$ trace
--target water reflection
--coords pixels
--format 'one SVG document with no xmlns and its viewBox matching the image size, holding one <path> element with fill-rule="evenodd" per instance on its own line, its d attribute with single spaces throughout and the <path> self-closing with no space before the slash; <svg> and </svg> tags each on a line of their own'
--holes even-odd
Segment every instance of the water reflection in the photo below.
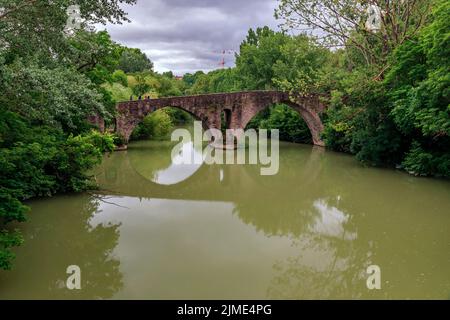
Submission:
<svg viewBox="0 0 450 320">
<path fill-rule="evenodd" d="M 317 210 L 319 214 L 315 219 L 314 224 L 310 226 L 310 231 L 325 236 L 338 238 L 350 241 L 357 238 L 357 232 L 348 232 L 346 224 L 348 223 L 350 215 L 342 211 L 335 207 L 329 206 L 323 198 L 318 200 L 313 203 L 313 208 Z"/>
<path fill-rule="evenodd" d="M 133 145 L 129 154 L 131 166 L 143 177 L 155 183 L 165 185 L 171 185 L 176 184 L 185 180 L 192 176 L 203 165 L 200 163 L 193 163 L 189 164 L 183 159 L 203 159 L 202 148 L 195 148 L 192 142 L 184 143 L 175 150 L 176 154 L 172 159 L 169 147 L 175 148 L 174 144 L 160 142 L 150 153 L 148 148 L 143 147 L 141 142 Z M 160 147 L 163 143 L 163 148 Z"/>
<path fill-rule="evenodd" d="M 340 197 L 330 201 L 319 199 L 313 202 L 312 209 L 316 214 L 303 233 L 292 240 L 292 246 L 296 248 L 299 253 L 277 262 L 273 265 L 274 275 L 267 291 L 268 298 L 274 299 L 362 299 L 381 297 L 378 292 L 370 293 L 365 286 L 365 268 L 371 264 L 372 258 L 371 244 L 360 243 L 356 242 L 358 233 L 354 225 L 349 224 L 350 215 L 338 208 Z"/>
<path fill-rule="evenodd" d="M 25 225 L 26 245 L 18 250 L 17 269 L 11 273 L 0 273 L 0 297 L 45 297 L 149 299 L 246 299 L 283 298 L 291 299 L 332 298 L 448 298 L 450 290 L 449 268 L 450 220 L 450 184 L 444 181 L 414 178 L 394 171 L 363 168 L 350 157 L 307 146 L 281 144 L 280 173 L 274 176 L 260 176 L 260 167 L 248 165 L 204 165 L 197 168 L 174 168 L 170 159 L 173 144 L 162 142 L 142 142 L 132 146 L 128 152 L 115 153 L 106 159 L 95 175 L 102 188 L 96 196 L 58 197 L 33 203 L 32 220 Z M 59 287 L 65 278 L 65 268 L 71 264 L 81 264 L 82 270 L 86 269 L 86 289 L 74 294 Z M 365 283 L 367 265 L 378 264 L 382 270 L 382 291 L 367 291 Z"/>
<path fill-rule="evenodd" d="M 120 261 L 114 257 L 113 252 L 119 241 L 119 231 L 121 223 L 109 221 L 99 224 L 92 224 L 91 220 L 98 213 L 102 202 L 102 198 L 85 195 L 58 197 L 52 200 L 50 206 L 48 200 L 40 200 L 30 203 L 33 210 L 28 222 L 22 226 L 26 244 L 18 248 L 14 271 L 0 273 L 0 299 L 89 299 L 110 298 L 123 287 L 122 276 L 119 270 Z M 78 265 L 82 271 L 82 290 L 69 291 L 65 285 L 67 279 L 66 268 L 71 265 Z"/>
</svg>

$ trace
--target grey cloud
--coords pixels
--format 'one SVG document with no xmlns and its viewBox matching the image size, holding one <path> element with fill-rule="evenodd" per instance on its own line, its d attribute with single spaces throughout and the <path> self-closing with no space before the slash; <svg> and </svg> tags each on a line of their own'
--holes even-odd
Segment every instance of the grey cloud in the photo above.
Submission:
<svg viewBox="0 0 450 320">
<path fill-rule="evenodd" d="M 200 70 L 207 71 L 218 68 L 222 55 L 213 52 L 224 50 L 238 50 L 241 42 L 246 36 L 248 29 L 266 25 L 276 29 L 279 22 L 273 18 L 273 12 L 278 0 L 138 0 L 137 6 L 125 6 L 131 22 L 121 25 L 107 25 L 107 29 L 111 34 L 114 40 L 131 47 L 137 47 L 147 53 L 154 63 L 156 71 L 164 71 L 171 70 L 178 74 Z M 226 57 L 227 66 L 232 66 L 235 58 L 231 55 Z"/>
</svg>

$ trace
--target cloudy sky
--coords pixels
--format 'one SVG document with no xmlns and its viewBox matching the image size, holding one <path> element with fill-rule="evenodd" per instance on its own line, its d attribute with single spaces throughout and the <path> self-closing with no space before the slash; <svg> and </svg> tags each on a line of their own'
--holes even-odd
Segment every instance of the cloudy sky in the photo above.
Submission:
<svg viewBox="0 0 450 320">
<path fill-rule="evenodd" d="M 241 42 L 245 37 L 249 29 L 267 25 L 276 30 L 279 22 L 272 16 L 277 5 L 277 0 L 139 0 L 135 6 L 124 6 L 132 22 L 121 25 L 110 25 L 106 27 L 115 41 L 130 47 L 137 47 L 144 51 L 154 63 L 156 71 L 161 72 L 171 70 L 178 75 L 199 70 L 207 71 L 219 68 L 219 64 L 223 56 L 217 52 L 224 50 L 238 50 Z M 226 55 L 227 67 L 234 66 L 234 55 Z"/>
</svg>

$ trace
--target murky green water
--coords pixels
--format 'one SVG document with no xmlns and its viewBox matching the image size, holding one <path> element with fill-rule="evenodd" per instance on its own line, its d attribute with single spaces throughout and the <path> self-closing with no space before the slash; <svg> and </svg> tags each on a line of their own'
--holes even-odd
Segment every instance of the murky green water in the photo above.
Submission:
<svg viewBox="0 0 450 320">
<path fill-rule="evenodd" d="M 11 272 L 0 272 L 0 299 L 17 298 L 34 298 L 194 299 L 312 299 L 356 298 L 361 299 L 450 298 L 450 182 L 417 178 L 395 171 L 362 167 L 351 157 L 301 145 L 282 144 L 280 152 L 280 173 L 274 176 L 261 176 L 258 166 L 200 166 L 172 165 L 170 157 L 172 145 L 166 142 L 142 142 L 133 144 L 127 152 L 116 153 L 107 158 L 98 172 L 97 179 L 103 189 L 101 193 L 58 197 L 30 202 L 32 211 L 28 222 L 22 226 L 26 243 L 17 250 L 16 268 Z M 82 291 L 69 291 L 65 286 L 68 265 L 79 265 L 82 272 Z M 381 267 L 381 290 L 368 290 L 366 269 L 370 264 Z"/>
</svg>

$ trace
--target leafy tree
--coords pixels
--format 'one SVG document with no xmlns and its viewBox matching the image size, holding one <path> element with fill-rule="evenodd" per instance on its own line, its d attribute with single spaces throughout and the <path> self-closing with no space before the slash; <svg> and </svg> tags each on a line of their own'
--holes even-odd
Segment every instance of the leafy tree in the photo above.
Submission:
<svg viewBox="0 0 450 320">
<path fill-rule="evenodd" d="M 312 91 L 318 91 L 322 85 L 321 80 L 322 76 L 320 70 L 327 64 L 330 59 L 330 51 L 317 45 L 314 39 L 304 35 L 294 36 L 289 36 L 283 33 L 271 31 L 267 26 L 263 28 L 258 28 L 256 32 L 250 29 L 247 38 L 241 45 L 241 50 L 236 60 L 237 67 L 235 74 L 239 78 L 233 82 L 239 82 L 238 88 L 254 90 L 261 89 L 279 89 L 290 92 L 303 93 L 309 93 Z"/>
<path fill-rule="evenodd" d="M 272 67 L 273 71 L 273 81 L 277 87 L 284 91 L 300 94 L 308 94 L 320 91 L 323 85 L 322 78 L 323 69 L 329 63 L 331 54 L 328 50 L 318 46 L 312 39 L 304 35 L 300 35 L 291 38 L 280 48 L 281 52 L 281 56 Z"/>
<path fill-rule="evenodd" d="M 7 48 L 8 53 L 7 61 L 21 57 L 34 57 L 39 63 L 52 64 L 59 60 L 63 60 L 68 49 L 67 37 L 64 32 L 68 17 L 66 9 L 74 3 L 70 0 L 0 0 L 0 8 L 4 8 L 0 14 L 0 47 Z M 87 28 L 89 24 L 112 22 L 117 23 L 127 21 L 126 14 L 121 7 L 122 3 L 134 4 L 137 0 L 80 0 L 75 3 L 80 6 L 81 15 L 84 22 L 82 26 Z"/>
<path fill-rule="evenodd" d="M 381 82 L 373 79 L 376 71 L 364 67 L 350 72 L 346 72 L 344 77 L 337 84 L 332 93 L 326 118 L 324 137 L 327 145 L 335 150 L 353 153 L 359 160 L 368 164 L 382 166 L 399 164 L 404 147 L 404 138 L 389 117 L 390 108 L 386 100 L 386 90 Z"/>
<path fill-rule="evenodd" d="M 107 83 L 102 86 L 111 94 L 111 95 L 114 102 L 128 101 L 133 94 L 133 90 L 132 89 L 128 87 L 124 87 L 121 83 L 115 83 L 111 84 Z"/>
<path fill-rule="evenodd" d="M 207 74 L 202 73 L 202 74 L 197 77 L 196 77 L 195 81 L 191 87 L 187 90 L 187 94 L 202 94 L 211 92 L 210 88 L 211 86 L 210 82 L 211 82 L 210 76 Z"/>
<path fill-rule="evenodd" d="M 385 83 L 389 89 L 392 108 L 390 115 L 401 132 L 412 140 L 411 145 L 403 165 L 408 171 L 423 175 L 434 174 L 442 176 L 450 176 L 450 105 L 449 91 L 450 79 L 449 71 L 450 65 L 448 57 L 450 53 L 449 37 L 450 23 L 450 4 L 446 1 L 439 0 L 432 13 L 433 21 L 423 29 L 417 37 L 405 43 L 397 49 L 392 59 L 393 66 L 387 75 Z"/>
<path fill-rule="evenodd" d="M 162 76 L 167 78 L 172 79 L 174 78 L 174 75 L 172 71 L 166 71 L 168 72 L 164 72 L 162 75 Z"/>
<path fill-rule="evenodd" d="M 78 72 L 85 74 L 94 83 L 99 85 L 107 81 L 112 81 L 111 75 L 117 68 L 123 49 L 111 40 L 110 36 L 106 31 L 96 32 L 91 32 L 80 30 L 74 36 L 69 38 L 69 44 L 68 51 L 65 55 L 69 62 L 69 66 L 75 66 Z"/>
<path fill-rule="evenodd" d="M 202 71 L 197 71 L 197 72 L 193 74 L 187 73 L 183 76 L 183 80 L 188 87 L 190 87 L 194 85 L 194 84 L 200 76 L 204 74 L 204 72 Z"/>
<path fill-rule="evenodd" d="M 234 69 L 229 68 L 227 69 L 223 69 L 212 71 L 209 75 L 211 79 L 210 84 L 209 92 L 228 92 L 239 91 L 239 79 L 237 73 L 237 69 L 233 68 Z"/>
<path fill-rule="evenodd" d="M 149 58 L 140 49 L 134 48 L 124 48 L 118 65 L 118 69 L 122 70 L 126 73 L 135 73 L 147 71 L 153 71 L 153 64 Z"/>
<path fill-rule="evenodd" d="M 339 79 L 335 84 L 331 97 L 324 136 L 327 143 L 333 149 L 354 153 L 358 159 L 368 164 L 396 166 L 418 175 L 450 176 L 449 168 L 450 164 L 448 151 L 450 147 L 449 135 L 450 121 L 448 91 L 449 84 L 448 69 L 448 28 L 449 5 L 447 1 L 435 1 L 430 22 L 413 37 L 397 47 L 389 57 L 389 68 L 384 81 L 379 81 L 377 67 L 358 66 L 352 67 L 351 71 L 338 71 Z"/>
<path fill-rule="evenodd" d="M 19 246 L 23 243 L 23 239 L 18 231 L 9 232 L 5 230 L 0 231 L 0 269 L 9 270 L 12 266 L 12 262 L 15 258 L 15 254 L 10 250 L 13 247 Z M 4 202 L 10 204 L 6 209 L 12 212 L 16 210 L 22 211 L 26 211 L 25 209 L 21 209 L 21 205 L 20 201 L 14 200 L 11 201 L 11 198 L 7 194 L 0 190 L 0 199 Z M 15 207 L 19 207 L 16 209 Z"/>
<path fill-rule="evenodd" d="M 160 97 L 178 96 L 182 95 L 182 90 L 181 86 L 184 82 L 173 79 L 175 78 L 170 78 L 166 76 L 159 76 L 156 78 L 158 83 L 157 82 L 156 90 L 158 93 Z"/>
<path fill-rule="evenodd" d="M 364 57 L 367 64 L 384 62 L 390 52 L 415 35 L 426 22 L 432 0 L 405 1 L 374 0 L 370 1 L 351 0 L 347 1 L 323 0 L 280 0 L 280 4 L 275 13 L 276 18 L 283 19 L 285 28 L 300 30 L 304 32 L 313 31 L 319 34 L 324 44 L 334 46 L 344 46 L 356 48 Z M 370 19 L 375 20 L 374 26 L 370 27 L 365 23 Z"/>
<path fill-rule="evenodd" d="M 97 113 L 106 117 L 110 116 L 102 103 L 102 96 L 95 90 L 95 86 L 85 77 L 73 70 L 65 68 L 48 69 L 30 65 L 26 67 L 21 63 L 17 63 L 7 66 L 0 66 L 0 70 L 7 81 L 0 83 L 0 89 L 3 93 L 0 98 L 0 102 L 6 109 L 22 116 L 37 124 L 55 125 L 74 133 L 81 132 L 87 128 L 86 120 L 88 116 Z"/>
<path fill-rule="evenodd" d="M 145 76 L 143 75 L 135 75 L 136 83 L 133 88 L 133 93 L 138 96 L 141 96 L 148 92 L 151 88 L 151 87 L 147 82 L 147 80 Z"/>
<path fill-rule="evenodd" d="M 155 112 L 147 116 L 138 126 L 133 133 L 131 138 L 132 140 L 147 139 L 160 139 L 165 138 L 173 127 L 173 123 L 170 116 L 164 108 Z"/>
<path fill-rule="evenodd" d="M 237 72 L 241 81 L 240 89 L 256 90 L 273 89 L 275 86 L 273 79 L 275 75 L 273 67 L 282 56 L 281 47 L 288 42 L 289 37 L 283 33 L 271 31 L 267 26 L 263 28 L 259 28 L 255 31 L 250 28 L 246 40 L 243 41 L 240 47 L 240 52 L 236 57 Z"/>
<path fill-rule="evenodd" d="M 238 82 L 240 78 L 238 78 L 236 69 L 221 69 L 219 70 L 212 71 L 207 74 L 202 73 L 197 75 L 193 84 L 187 91 L 188 94 L 198 94 L 220 92 L 229 92 L 241 90 Z"/>
<path fill-rule="evenodd" d="M 128 79 L 126 73 L 121 70 L 116 70 L 112 75 L 112 82 L 119 83 L 123 86 L 126 87 L 128 87 Z"/>
<path fill-rule="evenodd" d="M 193 122 L 193 118 L 194 117 L 185 111 L 177 108 L 168 108 L 164 110 L 169 116 L 173 125 L 178 125 L 176 126 L 185 125 Z"/>
</svg>

